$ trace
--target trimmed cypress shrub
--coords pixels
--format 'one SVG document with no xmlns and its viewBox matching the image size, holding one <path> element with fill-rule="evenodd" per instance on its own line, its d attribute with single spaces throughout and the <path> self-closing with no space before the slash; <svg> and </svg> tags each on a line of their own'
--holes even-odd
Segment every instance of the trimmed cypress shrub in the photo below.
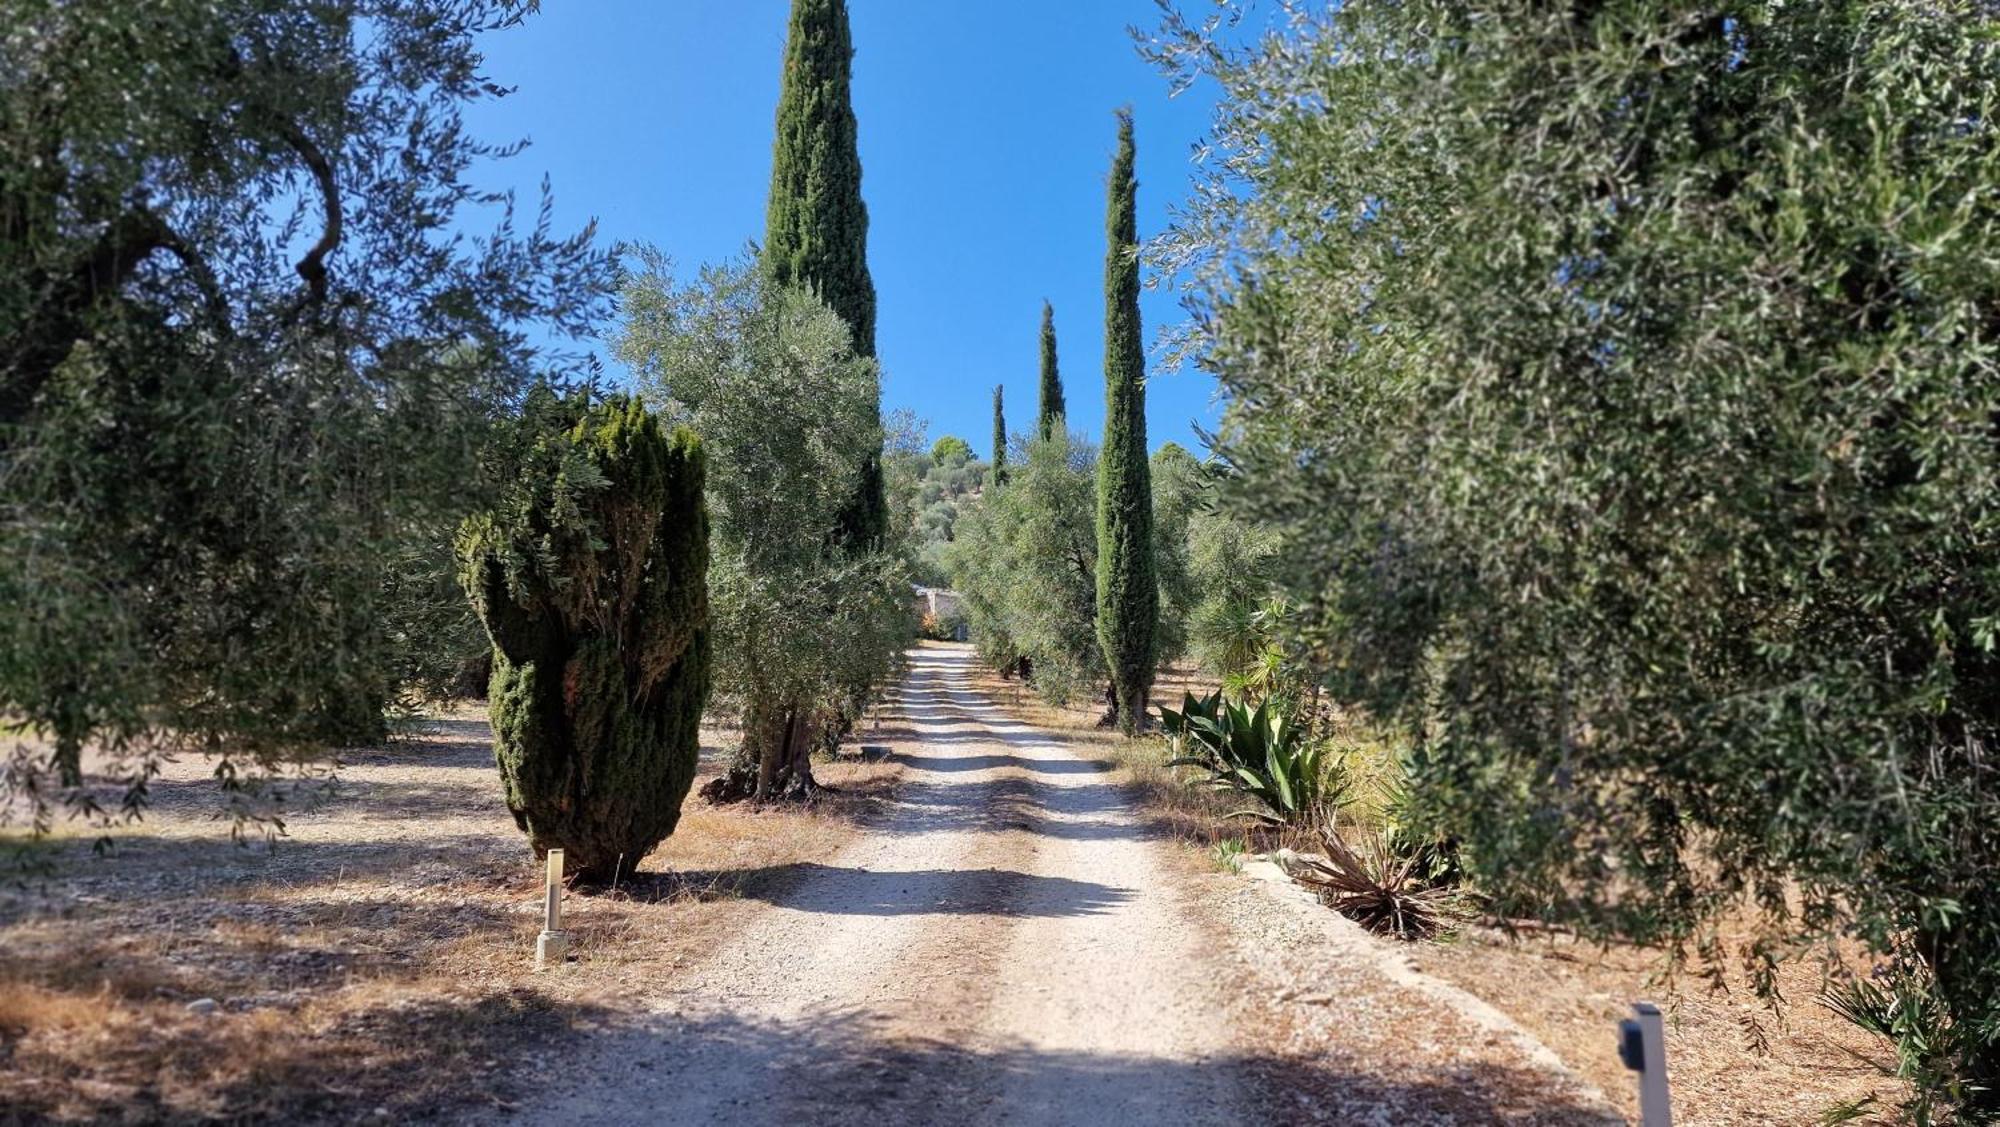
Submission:
<svg viewBox="0 0 2000 1127">
<path fill-rule="evenodd" d="M 494 646 L 490 702 L 495 751 L 509 808 L 537 854 L 563 847 L 567 872 L 588 883 L 601 883 L 631 869 L 674 830 L 696 769 L 699 722 L 709 689 L 708 522 L 703 500 L 705 458 L 699 439 L 685 427 L 668 434 L 636 398 L 616 397 L 590 408 L 578 396 L 558 402 L 550 396 L 531 406 L 528 425 L 546 428 L 527 448 L 523 478 L 498 510 L 470 519 L 458 538 L 462 582 Z"/>
<path fill-rule="evenodd" d="M 1156 656 L 1159 595 L 1154 556 L 1150 471 L 1146 443 L 1143 349 L 1140 324 L 1132 118 L 1129 110 L 1119 111 L 1118 146 L 1110 176 L 1107 223 L 1105 367 L 1106 420 L 1103 446 L 1097 466 L 1097 632 L 1109 669 L 1117 722 L 1126 735 L 1135 734 L 1144 723 Z"/>
<path fill-rule="evenodd" d="M 1065 430 L 1065 404 L 1062 384 L 1057 361 L 1057 345 L 1051 304 L 1045 300 L 1040 331 L 1040 396 L 1037 427 L 1038 437 L 1044 440 Z"/>
</svg>

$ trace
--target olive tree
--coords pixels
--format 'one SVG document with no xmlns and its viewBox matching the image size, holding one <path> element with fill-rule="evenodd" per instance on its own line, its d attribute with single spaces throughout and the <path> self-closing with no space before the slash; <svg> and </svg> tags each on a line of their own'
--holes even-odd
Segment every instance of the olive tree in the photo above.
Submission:
<svg viewBox="0 0 2000 1127">
<path fill-rule="evenodd" d="M 1671 4 L 1362 2 L 1327 10 L 1286 4 L 1284 26 L 1245 48 L 1171 18 L 1155 48 L 1180 79 L 1209 74 L 1226 92 L 1215 123 L 1216 172 L 1155 254 L 1188 277 L 1197 353 L 1226 389 L 1222 451 L 1243 472 L 1234 497 L 1280 532 L 1278 572 L 1348 691 L 1418 734 L 1419 790 L 1464 841 L 1481 880 L 1596 929 L 1716 950 L 1710 921 L 1747 907 L 1762 923 L 1753 962 L 1853 938 L 1878 955 L 1889 998 L 1866 1020 L 1900 1036 L 1920 1105 L 1958 1103 L 1977 1119 L 2000 1109 L 2000 758 L 2000 660 L 1994 653 L 2000 590 L 2000 271 L 1999 56 L 1987 5 L 1755 2 L 1712 11 Z"/>
<path fill-rule="evenodd" d="M 775 284 L 754 260 L 707 268 L 692 285 L 677 286 L 667 262 L 648 251 L 624 292 L 624 323 L 616 348 L 637 376 L 643 393 L 666 417 L 687 424 L 702 437 L 709 457 L 707 496 L 713 524 L 710 582 L 716 644 L 716 688 L 742 711 L 743 753 L 715 796 L 768 798 L 806 795 L 816 789 L 809 754 L 841 730 L 848 686 L 881 683 L 894 672 L 914 629 L 908 566 L 889 544 L 864 551 L 829 535 L 854 496 L 865 467 L 883 448 L 876 364 L 856 351 L 847 325 L 809 292 Z"/>
<path fill-rule="evenodd" d="M 46 821 L 51 798 L 93 811 L 82 754 L 125 783 L 134 810 L 162 756 L 176 751 L 223 756 L 219 778 L 240 779 L 243 764 L 312 761 L 328 741 L 372 724 L 397 668 L 382 602 L 414 533 L 448 531 L 476 500 L 467 489 L 487 429 L 546 367 L 527 343 L 527 322 L 579 336 L 603 308 L 613 265 L 588 240 L 515 225 L 511 200 L 475 189 L 467 170 L 499 152 L 463 130 L 463 107 L 505 92 L 482 75 L 476 39 L 518 19 L 531 5 L 500 0 L 338 0 L 299 6 L 244 0 L 157 0 L 140 5 L 8 0 L 0 20 L 0 512 L 0 715 L 46 737 L 18 747 L 3 778 Z M 490 204 L 490 237 L 456 238 Z"/>
<path fill-rule="evenodd" d="M 954 540 L 945 553 L 946 566 L 964 603 L 972 636 L 984 658 L 1002 668 L 1026 657 L 1036 692 L 1054 703 L 1066 703 L 1081 692 L 1094 693 L 1107 679 L 1096 632 L 1097 562 L 1095 507 L 1096 451 L 1082 436 L 1060 432 L 1028 442 L 1022 459 L 1010 461 L 1007 487 L 989 491 L 958 517 Z"/>
</svg>

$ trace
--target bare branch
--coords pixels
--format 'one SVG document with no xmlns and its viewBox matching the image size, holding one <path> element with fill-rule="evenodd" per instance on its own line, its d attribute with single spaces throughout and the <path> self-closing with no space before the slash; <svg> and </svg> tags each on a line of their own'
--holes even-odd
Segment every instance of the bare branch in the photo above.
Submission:
<svg viewBox="0 0 2000 1127">
<path fill-rule="evenodd" d="M 322 236 L 296 265 L 294 270 L 307 282 L 313 302 L 323 303 L 327 295 L 328 275 L 324 260 L 338 245 L 342 236 L 343 218 L 337 184 L 332 166 L 320 148 L 293 123 L 281 120 L 278 124 L 279 134 L 300 156 L 315 179 L 322 197 L 325 218 Z"/>
<path fill-rule="evenodd" d="M 162 222 L 161 229 L 164 235 L 159 248 L 172 254 L 182 263 L 195 285 L 202 293 L 207 313 L 214 328 L 226 333 L 229 328 L 229 304 L 208 262 L 190 245 Z"/>
</svg>

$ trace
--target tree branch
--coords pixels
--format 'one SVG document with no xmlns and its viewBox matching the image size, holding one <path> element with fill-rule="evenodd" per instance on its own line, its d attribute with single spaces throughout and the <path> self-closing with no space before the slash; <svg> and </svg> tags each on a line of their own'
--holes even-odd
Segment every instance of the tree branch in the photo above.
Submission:
<svg viewBox="0 0 2000 1127">
<path fill-rule="evenodd" d="M 280 120 L 277 124 L 279 134 L 299 155 L 313 176 L 321 193 L 325 218 L 322 236 L 296 265 L 295 270 L 308 285 L 314 303 L 324 303 L 327 294 L 328 274 L 324 260 L 338 245 L 342 237 L 343 215 L 333 167 L 321 149 L 294 123 Z"/>
<path fill-rule="evenodd" d="M 298 154 L 313 177 L 322 197 L 324 224 L 321 237 L 295 266 L 295 270 L 308 285 L 310 301 L 323 304 L 327 294 L 328 278 L 325 259 L 338 245 L 342 237 L 343 215 L 333 166 L 323 151 L 297 124 L 269 105 L 254 107 L 252 114 L 260 123 L 268 123 L 282 140 Z M 232 44 L 219 74 L 226 80 L 239 80 L 252 66 Z M 269 63 L 259 63 L 257 68 L 272 81 L 283 81 Z"/>
<path fill-rule="evenodd" d="M 164 236 L 158 248 L 173 254 L 183 265 L 203 297 L 206 310 L 213 327 L 225 333 L 229 331 L 230 310 L 227 300 L 215 275 L 207 260 L 174 232 L 162 225 Z"/>
<path fill-rule="evenodd" d="M 67 271 L 43 273 L 30 288 L 39 294 L 31 312 L 0 353 L 0 429 L 17 425 L 24 420 L 34 399 L 85 332 L 85 317 L 101 297 L 119 292 L 154 251 L 174 247 L 184 262 L 198 260 L 155 212 L 137 204 L 116 218 L 86 253 L 79 256 Z M 211 275 L 207 277 L 211 306 L 221 299 Z"/>
</svg>

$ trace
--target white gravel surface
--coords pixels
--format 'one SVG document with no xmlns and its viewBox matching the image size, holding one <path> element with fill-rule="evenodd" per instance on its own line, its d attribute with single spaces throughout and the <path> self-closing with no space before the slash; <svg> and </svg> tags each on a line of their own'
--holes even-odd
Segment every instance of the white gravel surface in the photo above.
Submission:
<svg viewBox="0 0 2000 1127">
<path fill-rule="evenodd" d="M 1201 959 L 1200 937 L 1163 866 L 1168 859 L 1103 771 L 1007 716 L 965 685 L 966 650 L 921 649 L 901 704 L 915 737 L 893 745 L 907 772 L 894 813 L 782 893 L 714 955 L 675 981 L 652 1014 L 552 1068 L 550 1097 L 521 1111 L 522 1121 L 553 1123 L 870 1123 L 1144 1124 L 1248 1122 L 1237 1071 L 1219 1059 L 1233 1041 L 1210 989 L 1183 977 Z"/>
<path fill-rule="evenodd" d="M 538 1099 L 519 1106 L 517 1122 L 593 1124 L 935 1124 L 1616 1123 L 1605 1102 L 1505 1017 L 1410 971 L 1400 953 L 1286 887 L 1213 871 L 1149 830 L 1110 774 L 1054 739 L 1012 719 L 968 685 L 969 649 L 923 648 L 899 702 L 910 734 L 891 745 L 907 771 L 892 812 L 837 855 L 792 873 L 714 954 L 665 983 L 634 983 L 634 1019 L 573 1041 L 551 1054 Z"/>
</svg>

